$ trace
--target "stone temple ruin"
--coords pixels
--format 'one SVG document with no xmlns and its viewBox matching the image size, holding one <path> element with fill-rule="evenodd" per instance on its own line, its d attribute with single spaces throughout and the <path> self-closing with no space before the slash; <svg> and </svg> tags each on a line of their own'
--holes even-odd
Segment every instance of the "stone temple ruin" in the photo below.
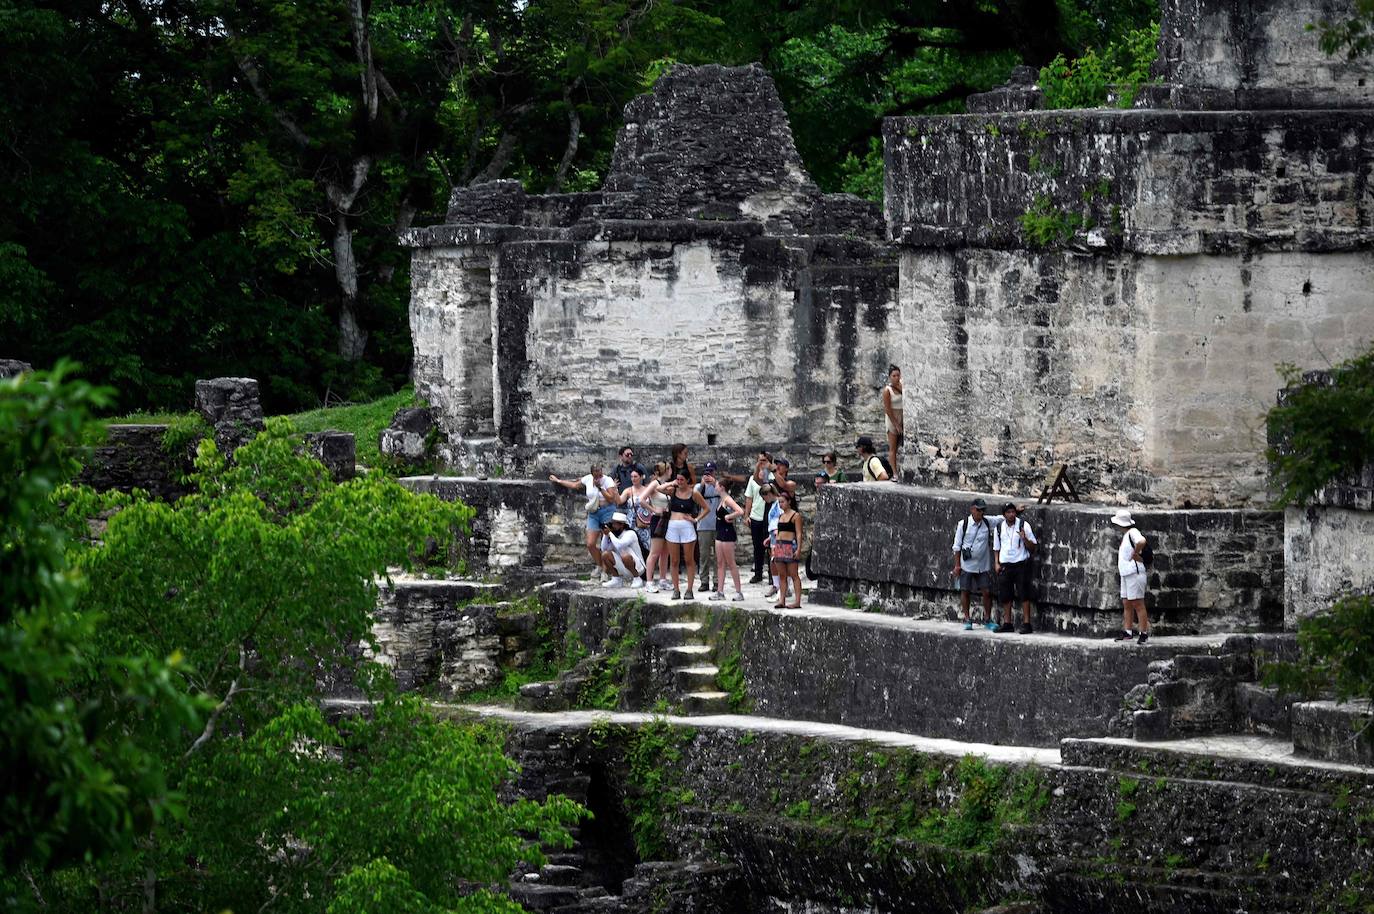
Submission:
<svg viewBox="0 0 1374 914">
<path fill-rule="evenodd" d="M 1359 911 L 1374 903 L 1374 737 L 1366 707 L 1294 700 L 1259 683 L 1265 662 L 1293 654 L 1295 624 L 1344 592 L 1374 587 L 1374 477 L 1345 481 L 1286 513 L 1267 509 L 1262 416 L 1278 395 L 1277 363 L 1319 368 L 1364 351 L 1374 337 L 1374 64 L 1324 56 L 1306 23 L 1349 12 L 1336 0 L 1164 0 L 1156 77 L 1128 109 L 1042 110 L 1039 90 L 1024 78 L 969 100 L 969 115 L 887 119 L 884 207 L 818 190 L 799 161 L 776 89 L 761 67 L 676 67 L 630 106 L 601 191 L 535 196 L 508 180 L 455 191 L 445 224 L 411 230 L 415 385 L 433 409 L 390 433 L 475 476 L 413 476 L 407 484 L 478 508 L 470 561 L 501 584 L 397 579 L 378 607 L 379 652 L 402 684 L 473 712 L 470 696 L 557 653 L 557 678 L 522 686 L 514 706 L 476 709 L 509 724 L 526 794 L 568 793 L 595 811 L 573 850 L 513 879 L 512 894 L 533 911 L 959 912 Z M 815 575 L 804 610 L 617 597 L 560 579 L 583 563 L 581 507 L 540 480 L 610 458 L 626 442 L 652 460 L 676 441 L 740 471 L 760 445 L 809 470 L 818 453 L 883 429 L 877 394 L 889 361 L 905 368 L 909 485 L 830 485 L 808 504 Z M 1042 538 L 1035 635 L 1003 636 L 956 627 L 948 542 L 973 493 L 1033 495 L 1053 464 L 1065 464 L 1085 502 L 1032 507 L 1027 516 Z M 1101 640 L 1120 620 L 1110 513 L 1129 503 L 1159 556 L 1149 578 L 1156 638 L 1142 647 Z M 508 601 L 513 582 L 546 580 L 537 607 Z M 676 725 L 665 738 L 647 710 Z M 968 837 L 988 825 L 996 842 Z"/>
<path fill-rule="evenodd" d="M 405 484 L 478 509 L 467 561 L 482 581 L 399 576 L 383 590 L 376 616 L 377 659 L 443 710 L 505 721 L 523 795 L 567 794 L 595 813 L 545 866 L 512 874 L 510 894 L 530 910 L 570 914 L 946 912 L 1369 912 L 1374 894 L 1374 729 L 1363 705 L 1297 700 L 1260 684 L 1264 662 L 1293 654 L 1296 623 L 1344 592 L 1374 588 L 1374 473 L 1332 485 L 1301 508 L 1266 509 L 1261 416 L 1277 394 L 1276 362 L 1315 369 L 1365 350 L 1374 336 L 1374 62 L 1327 58 L 1303 24 L 1349 12 L 1338 0 L 1164 0 L 1156 79 L 1128 110 L 1040 111 L 1039 90 L 1023 81 L 970 99 L 968 115 L 887 120 L 885 206 L 818 191 L 798 158 L 774 84 L 760 67 L 676 67 L 631 105 L 600 192 L 533 196 L 507 180 L 456 191 L 445 224 L 411 230 L 415 381 L 432 414 L 407 411 L 381 442 L 479 474 L 411 476 Z M 776 611 L 756 596 L 741 604 L 628 599 L 568 579 L 583 564 L 581 503 L 540 481 L 635 444 L 643 460 L 679 441 L 738 470 L 760 444 L 809 469 L 816 453 L 882 430 L 877 391 L 889 361 L 906 369 L 909 485 L 831 485 L 805 500 L 816 580 L 801 611 Z M 948 536 L 974 493 L 1032 495 L 1051 464 L 1066 464 L 1086 502 L 1035 506 L 1027 514 L 1041 538 L 1036 635 L 996 635 L 955 625 Z M 1149 580 L 1157 636 L 1144 646 L 1102 640 L 1120 620 L 1110 514 L 1131 503 L 1158 555 Z M 118 426 L 88 482 L 137 486 L 161 432 Z M 251 381 L 207 381 L 199 407 L 220 437 L 256 421 Z M 350 472 L 349 443 L 327 433 L 310 446 Z M 543 678 L 500 705 L 486 692 L 512 680 Z M 332 708 L 358 709 L 344 685 Z"/>
</svg>

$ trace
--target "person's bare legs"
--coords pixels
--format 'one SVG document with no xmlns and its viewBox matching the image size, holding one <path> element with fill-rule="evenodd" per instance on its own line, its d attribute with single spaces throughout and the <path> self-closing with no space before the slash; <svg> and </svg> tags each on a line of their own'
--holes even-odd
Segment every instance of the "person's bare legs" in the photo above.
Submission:
<svg viewBox="0 0 1374 914">
<path fill-rule="evenodd" d="M 1032 601 L 1024 599 L 1022 607 L 1023 623 L 1030 624 L 1032 617 Z"/>
<path fill-rule="evenodd" d="M 679 576 L 681 556 L 681 551 L 676 548 L 677 544 L 669 543 L 668 554 L 671 581 L 675 593 L 680 593 Z"/>
<path fill-rule="evenodd" d="M 1133 620 L 1134 612 L 1133 601 L 1123 597 L 1121 601 L 1123 614 L 1122 628 L 1123 632 L 1129 632 L 1133 630 Z"/>
<path fill-rule="evenodd" d="M 984 611 L 983 616 L 983 621 L 985 624 L 993 620 L 993 597 L 990 590 L 985 589 L 982 593 L 982 603 Z"/>
<path fill-rule="evenodd" d="M 790 579 L 790 574 L 787 572 L 784 564 L 779 562 L 774 564 L 778 571 L 778 593 L 776 596 L 775 608 L 784 608 L 786 604 Z"/>
<path fill-rule="evenodd" d="M 896 481 L 900 474 L 900 468 L 898 460 L 898 452 L 899 448 L 898 441 L 899 435 L 894 432 L 888 432 L 887 436 L 889 447 L 889 462 L 893 469 L 892 480 Z"/>
<path fill-rule="evenodd" d="M 595 567 L 598 571 L 602 570 L 602 553 L 598 545 L 601 537 L 603 534 L 601 530 L 587 530 L 585 540 L 587 549 Z"/>
<path fill-rule="evenodd" d="M 736 544 L 732 542 L 721 543 L 718 539 L 716 544 L 717 572 L 717 592 L 724 594 L 724 580 L 727 570 L 732 577 L 736 593 L 742 592 L 741 577 L 735 553 Z"/>
<path fill-rule="evenodd" d="M 970 621 L 971 591 L 965 590 L 960 590 L 960 599 L 962 619 L 966 623 Z"/>
<path fill-rule="evenodd" d="M 1129 621 L 1133 615 L 1139 626 L 1138 633 L 1148 633 L 1150 629 L 1150 623 L 1144 599 L 1138 600 L 1123 600 L 1124 612 L 1127 622 L 1124 630 L 1132 630 Z"/>
<path fill-rule="evenodd" d="M 801 601 L 803 593 L 800 572 L 800 561 L 789 563 L 786 567 L 786 573 L 793 583 L 795 596 L 795 606 L 790 608 L 800 608 Z"/>
<path fill-rule="evenodd" d="M 659 560 L 663 558 L 663 539 L 657 538 L 651 540 L 650 550 L 646 565 L 646 579 L 649 584 L 655 584 L 657 580 L 663 576 L 662 562 Z M 658 576 L 654 576 L 656 571 Z"/>
<path fill-rule="evenodd" d="M 695 542 L 682 544 L 682 558 L 686 571 L 686 577 L 687 593 L 692 593 L 694 585 L 694 580 L 696 567 L 695 552 Z M 675 579 L 675 589 L 676 587 L 676 577 Z"/>
</svg>

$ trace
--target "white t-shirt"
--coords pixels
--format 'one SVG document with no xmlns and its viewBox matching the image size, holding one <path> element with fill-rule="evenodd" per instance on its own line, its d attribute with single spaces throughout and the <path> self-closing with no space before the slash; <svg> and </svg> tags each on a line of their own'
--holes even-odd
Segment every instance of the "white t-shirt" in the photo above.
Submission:
<svg viewBox="0 0 1374 914">
<path fill-rule="evenodd" d="M 1028 541 L 1033 544 L 1039 543 L 1029 524 L 1018 518 L 1010 527 L 1004 519 L 996 527 L 994 533 L 994 549 L 998 554 L 1001 564 L 1009 564 L 1027 560 L 1031 555 L 1025 543 Z"/>
<path fill-rule="evenodd" d="M 1146 571 L 1144 564 L 1135 560 L 1134 555 L 1135 545 L 1141 542 L 1146 538 L 1135 528 L 1131 528 L 1124 534 L 1118 549 L 1118 570 L 1120 575 L 1126 575 Z"/>
<path fill-rule="evenodd" d="M 609 502 L 604 494 L 604 490 L 614 485 L 614 480 L 609 476 L 605 474 L 601 476 L 599 484 L 593 479 L 592 475 L 588 474 L 580 478 L 579 482 L 583 485 L 587 502 L 587 508 L 588 512 L 595 511 Z"/>
<path fill-rule="evenodd" d="M 640 550 L 640 544 L 638 536 L 633 530 L 627 529 L 618 534 L 612 532 L 608 529 L 604 535 L 602 549 L 613 548 L 616 552 L 629 550 L 639 554 Z"/>
<path fill-rule="evenodd" d="M 756 478 L 751 474 L 745 490 L 745 499 L 753 499 L 751 506 L 750 519 L 754 521 L 761 521 L 765 519 L 766 506 L 761 494 L 761 487 Z"/>
</svg>

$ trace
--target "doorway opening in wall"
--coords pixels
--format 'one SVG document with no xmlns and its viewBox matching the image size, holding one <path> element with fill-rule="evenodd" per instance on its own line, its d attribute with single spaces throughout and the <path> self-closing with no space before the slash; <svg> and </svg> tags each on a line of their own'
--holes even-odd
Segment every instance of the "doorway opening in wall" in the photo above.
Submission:
<svg viewBox="0 0 1374 914">
<path fill-rule="evenodd" d="M 715 446 L 717 443 L 717 433 L 707 433 L 707 446 Z"/>
<path fill-rule="evenodd" d="M 467 345 L 463 383 L 467 397 L 468 434 L 477 437 L 489 437 L 495 435 L 494 377 L 495 373 L 492 316 L 492 285 L 490 265 L 484 262 L 464 264 L 464 289 L 467 299 L 467 307 L 463 308 L 465 324 L 462 330 Z"/>
</svg>

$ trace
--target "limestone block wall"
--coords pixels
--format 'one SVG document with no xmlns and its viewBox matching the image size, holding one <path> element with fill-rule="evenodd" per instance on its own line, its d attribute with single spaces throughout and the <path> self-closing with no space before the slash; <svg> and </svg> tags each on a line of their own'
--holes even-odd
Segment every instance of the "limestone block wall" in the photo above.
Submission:
<svg viewBox="0 0 1374 914">
<path fill-rule="evenodd" d="M 1293 629 L 1301 619 L 1323 611 L 1342 595 L 1374 591 L 1374 468 L 1367 468 L 1360 479 L 1326 487 L 1308 506 L 1290 507 L 1285 512 L 1285 535 L 1284 548 L 1287 571 L 1284 590 L 1286 627 Z"/>
<path fill-rule="evenodd" d="M 968 493 L 860 483 L 825 487 L 818 496 L 817 520 L 813 527 L 813 566 L 830 601 L 849 591 L 883 603 L 888 610 L 929 618 L 954 618 L 959 602 L 951 574 L 953 534 L 974 495 Z M 1229 510 L 1140 510 L 1136 515 L 1141 530 L 1154 541 L 1156 560 L 1149 577 L 1148 605 L 1161 633 L 1275 631 L 1283 628 L 1284 544 L 1283 517 L 1278 512 Z M 1035 562 L 1038 626 L 1076 633 L 1108 632 L 1120 623 L 1120 605 L 1116 555 L 1121 533 L 1109 523 L 1113 508 L 1069 503 L 1029 507 L 1023 516 L 1043 543 Z"/>
<path fill-rule="evenodd" d="M 412 491 L 431 494 L 447 500 L 460 499 L 475 510 L 471 540 L 465 558 L 471 572 L 504 572 L 514 574 L 562 569 L 582 570 L 591 565 L 584 546 L 585 520 L 582 499 L 555 487 L 546 480 L 480 479 L 461 477 L 420 476 L 403 478 L 400 482 Z"/>
<path fill-rule="evenodd" d="M 1319 34 L 1304 27 L 1310 23 L 1341 21 L 1354 15 L 1355 5 L 1351 0 L 1249 0 L 1243 4 L 1221 0 L 1163 0 L 1161 23 L 1160 57 L 1154 71 L 1175 99 L 1185 100 L 1190 106 L 1221 108 L 1248 107 L 1337 107 L 1374 102 L 1374 86 L 1362 61 L 1349 61 L 1344 54 L 1326 55 L 1318 45 Z"/>
</svg>

